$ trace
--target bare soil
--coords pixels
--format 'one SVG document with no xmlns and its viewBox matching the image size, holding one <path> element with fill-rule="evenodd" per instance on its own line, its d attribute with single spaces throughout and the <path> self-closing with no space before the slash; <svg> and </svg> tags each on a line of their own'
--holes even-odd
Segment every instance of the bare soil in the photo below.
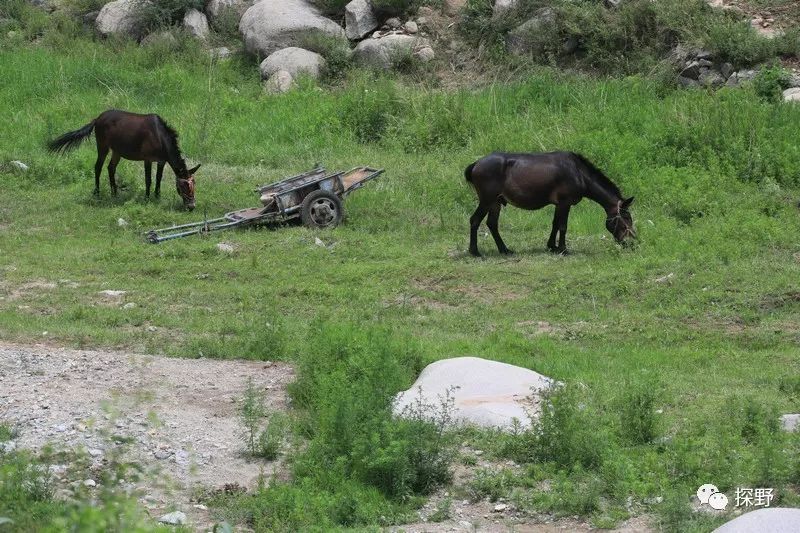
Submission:
<svg viewBox="0 0 800 533">
<path fill-rule="evenodd" d="M 77 471 L 68 464 L 51 467 L 63 497 L 69 497 L 71 489 L 83 489 L 94 472 L 98 473 L 112 461 L 127 461 L 140 465 L 147 475 L 123 488 L 134 492 L 154 517 L 176 509 L 185 512 L 195 527 L 204 527 L 214 522 L 202 506 L 196 507 L 195 498 L 200 492 L 234 486 L 251 488 L 262 473 L 267 477 L 280 470 L 280 461 L 272 462 L 251 459 L 246 456 L 236 409 L 249 377 L 263 394 L 269 410 L 285 410 L 287 406 L 286 386 L 294 377 L 293 369 L 285 363 L 232 361 L 199 359 L 189 360 L 116 352 L 71 350 L 40 345 L 32 347 L 0 343 L 0 420 L 13 425 L 18 433 L 13 445 L 37 451 L 50 444 L 55 450 L 84 454 L 89 468 Z"/>
</svg>

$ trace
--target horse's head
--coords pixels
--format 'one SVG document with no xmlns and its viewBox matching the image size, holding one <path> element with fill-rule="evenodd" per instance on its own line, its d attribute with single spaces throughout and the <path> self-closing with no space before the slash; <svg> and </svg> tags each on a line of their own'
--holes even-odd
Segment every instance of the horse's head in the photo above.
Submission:
<svg viewBox="0 0 800 533">
<path fill-rule="evenodd" d="M 627 199 L 620 201 L 612 208 L 607 212 L 608 216 L 606 220 L 606 227 L 618 243 L 623 243 L 629 238 L 635 238 L 636 236 L 633 226 L 632 218 L 628 208 L 635 198 L 631 197 Z"/>
<path fill-rule="evenodd" d="M 176 177 L 176 188 L 183 201 L 185 207 L 190 210 L 194 209 L 195 205 L 195 182 L 194 175 L 201 165 L 197 165 L 196 167 L 186 170 L 184 166 L 184 171 L 180 173 L 180 175 Z"/>
</svg>

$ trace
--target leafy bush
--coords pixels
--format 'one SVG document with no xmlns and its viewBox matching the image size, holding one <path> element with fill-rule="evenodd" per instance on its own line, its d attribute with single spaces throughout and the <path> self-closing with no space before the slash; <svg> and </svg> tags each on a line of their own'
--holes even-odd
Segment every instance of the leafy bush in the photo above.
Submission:
<svg viewBox="0 0 800 533">
<path fill-rule="evenodd" d="M 648 444 L 654 441 L 658 434 L 658 421 L 655 408 L 660 388 L 659 384 L 653 379 L 642 379 L 644 380 L 629 382 L 626 386 L 619 406 L 620 425 L 623 437 L 634 444 Z"/>
<path fill-rule="evenodd" d="M 758 95 L 763 98 L 770 101 L 780 101 L 782 97 L 782 92 L 789 87 L 790 78 L 790 74 L 778 64 L 773 64 L 772 66 L 766 67 L 761 69 L 753 80 L 753 88 Z"/>
<path fill-rule="evenodd" d="M 347 42 L 341 39 L 319 32 L 315 32 L 304 36 L 301 47 L 319 54 L 326 60 L 326 76 L 329 78 L 338 78 L 344 76 L 352 64 L 352 54 Z"/>
<path fill-rule="evenodd" d="M 171 26 L 180 22 L 187 11 L 191 9 L 203 10 L 204 6 L 204 0 L 151 0 L 143 3 L 137 8 L 137 23 L 143 34 L 150 33 L 156 30 Z"/>
<path fill-rule="evenodd" d="M 381 78 L 373 81 L 363 78 L 354 80 L 343 95 L 339 110 L 339 118 L 343 125 L 362 143 L 370 143 L 380 141 L 395 118 L 400 113 L 401 103 L 396 86 L 391 81 Z"/>
</svg>

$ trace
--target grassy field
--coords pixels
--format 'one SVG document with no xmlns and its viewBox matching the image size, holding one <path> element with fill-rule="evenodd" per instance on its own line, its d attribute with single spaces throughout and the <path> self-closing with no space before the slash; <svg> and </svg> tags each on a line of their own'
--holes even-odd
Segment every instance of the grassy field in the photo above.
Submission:
<svg viewBox="0 0 800 533">
<path fill-rule="evenodd" d="M 774 430 L 774 414 L 800 410 L 800 212 L 800 107 L 764 100 L 750 90 L 681 91 L 635 77 L 613 80 L 567 77 L 542 70 L 514 83 L 446 93 L 367 73 L 352 73 L 340 87 L 319 88 L 310 83 L 284 96 L 263 93 L 254 67 L 245 58 L 217 64 L 187 44 L 180 50 L 51 38 L 37 47 L 9 41 L 0 49 L 0 117 L 0 339 L 84 347 L 111 347 L 179 356 L 294 360 L 306 370 L 299 432 L 315 443 L 297 462 L 295 482 L 245 500 L 225 501 L 222 515 L 267 528 L 376 524 L 403 495 L 370 482 L 370 473 L 351 463 L 324 480 L 309 465 L 339 464 L 351 450 L 320 451 L 330 440 L 330 416 L 319 405 L 368 398 L 376 376 L 348 371 L 387 365 L 379 401 L 408 386 L 421 366 L 444 357 L 474 355 L 524 366 L 569 384 L 584 384 L 578 393 L 597 416 L 581 430 L 582 411 L 567 394 L 562 404 L 572 423 L 557 428 L 579 451 L 598 444 L 584 433 L 594 427 L 608 453 L 599 461 L 545 456 L 536 437 L 471 436 L 499 457 L 514 457 L 531 467 L 505 490 L 533 510 L 586 515 L 605 526 L 627 516 L 624 500 L 667 496 L 659 511 L 664 529 L 702 529 L 721 519 L 698 518 L 685 508 L 697 485 L 711 481 L 727 492 L 738 486 L 775 486 L 783 504 L 797 503 L 793 486 L 800 481 L 795 443 Z M 568 257 L 544 252 L 553 211 L 503 210 L 499 229 L 517 256 L 500 257 L 483 228 L 479 244 L 486 257 L 480 261 L 466 255 L 468 220 L 476 201 L 461 172 L 468 163 L 492 150 L 539 151 L 554 149 L 578 150 L 599 165 L 634 201 L 633 213 L 640 239 L 633 249 L 619 249 L 603 228 L 604 212 L 588 200 L 573 208 L 568 235 Z M 167 170 L 161 201 L 145 201 L 142 165 L 123 161 L 116 174 L 123 192 L 112 199 L 104 171 L 100 198 L 92 197 L 93 142 L 65 157 L 52 156 L 43 149 L 46 139 L 84 125 L 107 107 L 159 113 L 178 130 L 187 159 L 203 165 L 197 176 L 197 211 L 184 213 Z M 347 223 L 332 231 L 314 232 L 298 226 L 225 233 L 150 246 L 142 238 L 147 229 L 201 219 L 258 203 L 254 187 L 309 168 L 318 161 L 337 170 L 364 164 L 386 168 L 386 174 L 347 200 Z M 648 383 L 655 431 L 642 442 L 625 440 L 625 408 Z M 526 487 L 540 479 L 554 479 L 590 503 L 575 509 Z M 347 513 L 330 503 L 346 490 L 362 511 Z M 335 383 L 326 383 L 309 360 L 343 377 Z M 107 302 L 100 290 L 127 290 L 123 302 Z M 255 509 L 259 503 L 289 510 L 264 517 Z M 24 174 L 7 163 L 19 159 L 31 167 Z M 217 251 L 220 240 L 233 244 L 233 254 Z"/>
</svg>

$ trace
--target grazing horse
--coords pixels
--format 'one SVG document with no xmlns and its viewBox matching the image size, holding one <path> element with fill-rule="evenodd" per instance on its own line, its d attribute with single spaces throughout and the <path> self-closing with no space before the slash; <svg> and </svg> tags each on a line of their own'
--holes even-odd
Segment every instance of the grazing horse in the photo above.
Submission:
<svg viewBox="0 0 800 533">
<path fill-rule="evenodd" d="M 632 218 L 628 209 L 634 198 L 623 199 L 619 188 L 589 161 L 579 154 L 569 152 L 531 153 L 493 153 L 469 165 L 465 170 L 465 177 L 477 193 L 479 204 L 470 219 L 470 237 L 469 252 L 474 256 L 480 256 L 477 245 L 477 230 L 488 212 L 487 225 L 501 254 L 512 254 L 498 233 L 498 221 L 501 207 L 507 203 L 523 209 L 536 210 L 550 204 L 556 205 L 551 234 L 546 246 L 554 253 L 566 253 L 565 239 L 570 208 L 584 197 L 588 197 L 602 206 L 606 212 L 606 227 L 618 242 L 623 243 L 627 237 L 635 237 Z"/>
<path fill-rule="evenodd" d="M 120 158 L 137 161 L 144 161 L 146 197 L 150 196 L 152 163 L 157 163 L 155 196 L 159 198 L 161 182 L 164 167 L 167 162 L 175 173 L 177 190 L 183 201 L 185 207 L 190 210 L 195 207 L 195 187 L 194 174 L 200 165 L 188 170 L 178 145 L 178 134 L 160 116 L 153 114 L 143 115 L 117 110 L 108 110 L 80 129 L 66 133 L 48 143 L 48 149 L 52 152 L 63 152 L 76 148 L 95 131 L 98 156 L 95 165 L 95 195 L 99 194 L 100 176 L 104 162 L 110 149 L 111 157 L 108 167 L 109 181 L 113 195 L 117 195 L 117 186 L 115 180 L 115 171 Z"/>
</svg>

